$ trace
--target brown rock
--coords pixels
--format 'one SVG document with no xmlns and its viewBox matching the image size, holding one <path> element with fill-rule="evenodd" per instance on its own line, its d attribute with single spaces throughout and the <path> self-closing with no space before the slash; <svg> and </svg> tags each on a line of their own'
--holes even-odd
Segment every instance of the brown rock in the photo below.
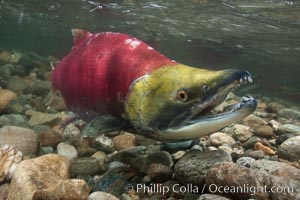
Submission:
<svg viewBox="0 0 300 200">
<path fill-rule="evenodd" d="M 1 111 L 5 108 L 8 103 L 17 97 L 17 94 L 10 90 L 4 89 L 0 89 L 0 111 Z"/>
<path fill-rule="evenodd" d="M 276 102 L 271 102 L 273 103 L 269 103 L 266 108 L 266 111 L 272 113 L 277 113 L 282 109 L 285 107 L 283 105 Z"/>
<path fill-rule="evenodd" d="M 257 142 L 255 145 L 255 150 L 261 150 L 266 155 L 272 156 L 276 154 L 274 150 L 269 147 L 264 145 L 260 142 Z"/>
<path fill-rule="evenodd" d="M 219 146 L 223 144 L 227 144 L 232 145 L 237 142 L 232 138 L 232 137 L 227 134 L 221 132 L 218 132 L 211 134 L 209 138 L 211 142 L 211 144 L 215 146 Z"/>
<path fill-rule="evenodd" d="M 40 135 L 39 133 L 40 146 L 45 147 L 45 146 L 49 146 L 56 147 L 60 142 L 62 137 L 61 133 L 58 133 L 60 132 L 53 130 L 49 130 L 51 131 L 41 133 Z"/>
<path fill-rule="evenodd" d="M 34 159 L 22 161 L 17 167 L 12 179 L 12 181 L 9 190 L 9 199 L 21 199 L 25 200 L 38 199 L 66 199 L 87 199 L 90 189 L 83 180 L 67 180 L 69 177 L 69 170 L 70 164 L 68 160 L 64 157 L 53 154 L 48 154 Z"/>
<path fill-rule="evenodd" d="M 33 196 L 33 200 L 49 199 L 54 200 L 83 200 L 87 199 L 88 196 L 91 189 L 92 188 L 89 188 L 85 181 L 81 179 L 69 179 L 63 181 L 58 184 L 54 191 L 40 190 L 34 192 Z"/>
<path fill-rule="evenodd" d="M 23 153 L 23 155 L 30 155 L 30 154 L 34 155 L 37 153 L 38 147 L 38 137 L 36 133 L 30 129 L 12 126 L 5 126 L 0 129 L 0 146 L 7 144 L 13 146 L 17 149 Z"/>
<path fill-rule="evenodd" d="M 261 119 L 261 118 L 254 115 L 255 114 L 251 114 L 242 120 L 243 124 L 248 126 L 253 129 L 255 129 L 261 126 L 262 125 L 263 125 L 267 124 L 265 120 Z"/>
<path fill-rule="evenodd" d="M 113 147 L 114 145 L 115 149 L 119 151 L 125 149 L 130 148 L 136 146 L 135 135 L 134 135 L 130 133 L 124 133 L 126 134 L 119 135 L 113 138 L 112 143 L 113 141 Z"/>
<path fill-rule="evenodd" d="M 266 103 L 259 100 L 257 105 L 257 109 L 264 110 L 265 110 L 267 106 Z"/>
<path fill-rule="evenodd" d="M 0 185 L 0 199 L 2 200 L 6 200 L 8 198 L 9 184 L 5 183 L 7 184 L 4 184 Z"/>
<path fill-rule="evenodd" d="M 262 137 L 269 138 L 273 136 L 273 129 L 271 127 L 266 125 L 263 125 L 259 127 L 255 130 L 254 134 L 257 136 Z"/>
<path fill-rule="evenodd" d="M 14 63 L 14 64 L 18 63 L 19 60 L 22 55 L 18 53 L 12 53 L 5 51 L 1 51 L 0 54 L 0 61 L 6 63 Z"/>
<path fill-rule="evenodd" d="M 153 163 L 149 166 L 148 171 L 148 173 L 150 177 L 153 181 L 159 182 L 163 182 L 168 180 L 172 175 L 173 171 L 172 171 L 171 167 L 157 163 Z"/>
</svg>

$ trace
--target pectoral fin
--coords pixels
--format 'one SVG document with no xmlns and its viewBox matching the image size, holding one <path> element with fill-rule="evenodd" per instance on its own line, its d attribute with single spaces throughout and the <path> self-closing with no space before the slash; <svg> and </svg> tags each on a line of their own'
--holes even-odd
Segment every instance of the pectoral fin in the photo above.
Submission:
<svg viewBox="0 0 300 200">
<path fill-rule="evenodd" d="M 121 130 L 127 123 L 125 120 L 117 118 L 110 116 L 100 116 L 95 118 L 84 127 L 83 131 L 81 131 L 81 136 L 85 137 L 98 135 L 101 134 L 109 132 Z"/>
</svg>

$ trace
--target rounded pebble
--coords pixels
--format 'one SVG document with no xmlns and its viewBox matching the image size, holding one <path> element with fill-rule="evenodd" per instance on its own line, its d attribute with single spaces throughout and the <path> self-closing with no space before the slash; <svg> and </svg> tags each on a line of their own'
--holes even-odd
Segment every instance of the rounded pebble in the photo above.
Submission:
<svg viewBox="0 0 300 200">
<path fill-rule="evenodd" d="M 59 143 L 57 147 L 57 151 L 58 155 L 60 155 L 65 157 L 69 160 L 72 160 L 78 157 L 78 154 L 75 148 L 71 145 L 64 143 Z"/>
<path fill-rule="evenodd" d="M 7 144 L 13 146 L 17 149 L 23 153 L 23 155 L 35 155 L 37 154 L 38 146 L 38 137 L 36 133 L 30 129 L 12 126 L 5 126 L 0 129 L 0 146 Z"/>
<path fill-rule="evenodd" d="M 17 94 L 10 90 L 4 89 L 0 89 L 0 111 L 2 111 L 9 103 L 10 102 L 17 97 Z"/>
<path fill-rule="evenodd" d="M 111 194 L 104 192 L 94 192 L 90 194 L 88 198 L 88 200 L 118 200 L 118 198 Z"/>
<path fill-rule="evenodd" d="M 295 161 L 300 160 L 300 136 L 298 136 L 290 138 L 284 142 L 279 146 L 278 153 L 279 157 L 292 161 Z"/>
<path fill-rule="evenodd" d="M 243 142 L 247 140 L 252 136 L 252 132 L 250 131 L 250 127 L 244 125 L 236 124 L 235 124 L 233 128 L 233 137 L 237 139 L 238 140 Z"/>
<path fill-rule="evenodd" d="M 212 145 L 217 146 L 219 146 L 223 144 L 227 144 L 231 145 L 235 143 L 235 141 L 232 137 L 227 134 L 221 132 L 217 132 L 210 135 L 209 139 L 210 139 Z"/>
</svg>

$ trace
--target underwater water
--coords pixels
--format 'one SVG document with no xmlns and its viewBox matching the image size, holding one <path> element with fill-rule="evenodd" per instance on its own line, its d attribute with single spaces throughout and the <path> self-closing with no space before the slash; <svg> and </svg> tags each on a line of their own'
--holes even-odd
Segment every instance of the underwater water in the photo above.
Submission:
<svg viewBox="0 0 300 200">
<path fill-rule="evenodd" d="M 32 0 L 23 1 L 13 0 L 1 0 L 0 5 L 0 50 L 13 50 L 21 52 L 33 52 L 43 56 L 53 56 L 60 59 L 69 52 L 73 44 L 70 29 L 75 28 L 85 29 L 94 32 L 110 31 L 127 33 L 139 38 L 146 42 L 162 53 L 179 62 L 192 66 L 203 68 L 215 69 L 236 68 L 249 70 L 253 75 L 255 84 L 243 89 L 245 93 L 259 93 L 272 97 L 273 95 L 290 100 L 297 103 L 300 99 L 300 2 L 279 0 L 267 1 L 259 0 L 255 1 L 239 0 L 194 0 L 188 1 L 178 0 L 174 1 L 160 0 L 106 0 L 100 1 L 72 0 L 64 1 L 50 0 L 46 1 Z"/>
</svg>

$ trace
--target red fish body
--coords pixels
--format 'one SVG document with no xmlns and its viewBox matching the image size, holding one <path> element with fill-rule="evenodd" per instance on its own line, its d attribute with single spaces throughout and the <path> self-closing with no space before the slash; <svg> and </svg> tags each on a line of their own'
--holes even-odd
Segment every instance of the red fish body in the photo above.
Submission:
<svg viewBox="0 0 300 200">
<path fill-rule="evenodd" d="M 224 100 L 229 92 L 242 84 L 251 83 L 252 79 L 250 73 L 246 71 L 232 70 L 211 71 L 211 70 L 190 67 L 176 62 L 164 56 L 140 40 L 125 34 L 107 32 L 94 34 L 82 30 L 74 29 L 73 33 L 75 45 L 70 53 L 57 65 L 52 74 L 53 87 L 60 91 L 68 108 L 82 117 L 94 118 L 90 113 L 112 116 L 118 120 L 105 121 L 100 130 L 126 130 L 162 141 L 178 141 L 194 139 L 214 132 L 241 119 L 254 111 L 257 104 L 256 99 L 244 97 L 243 101 L 234 106 L 231 112 L 205 117 L 210 111 Z"/>
<path fill-rule="evenodd" d="M 115 33 L 110 32 L 93 34 L 82 30 L 74 29 L 73 33 L 75 45 L 72 50 L 56 67 L 52 73 L 52 80 L 54 88 L 59 89 L 63 97 L 68 108 L 76 112 L 84 110 L 87 111 L 91 110 L 99 112 L 112 114 L 118 116 L 124 111 L 124 107 L 123 103 L 125 99 L 131 84 L 138 78 L 147 74 L 160 67 L 170 64 L 174 64 L 175 62 L 164 56 L 140 40 L 125 34 Z"/>
</svg>

